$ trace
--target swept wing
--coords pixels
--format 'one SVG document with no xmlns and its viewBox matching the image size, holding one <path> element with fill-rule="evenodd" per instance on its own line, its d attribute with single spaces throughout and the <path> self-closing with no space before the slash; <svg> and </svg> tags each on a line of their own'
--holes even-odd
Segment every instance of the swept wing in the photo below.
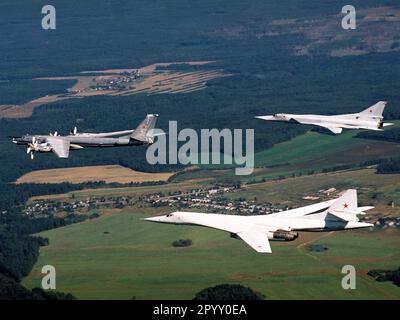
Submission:
<svg viewBox="0 0 400 320">
<path fill-rule="evenodd" d="M 46 140 L 48 144 L 51 148 L 54 153 L 60 158 L 67 158 L 69 157 L 70 143 L 69 141 L 60 137 L 48 137 Z"/>
<path fill-rule="evenodd" d="M 246 231 L 237 233 L 237 235 L 251 247 L 258 252 L 263 253 L 270 253 L 272 252 L 268 238 L 267 234 L 254 228 L 253 228 Z"/>
<path fill-rule="evenodd" d="M 336 200 L 337 199 L 332 199 L 334 200 L 330 200 L 310 205 L 299 208 L 289 210 L 268 215 L 268 217 L 290 218 L 303 216 L 318 212 L 322 210 L 324 210 L 330 207 Z M 260 218 L 264 216 L 254 216 L 253 219 L 256 218 Z"/>
<path fill-rule="evenodd" d="M 314 125 L 320 126 L 325 128 L 329 130 L 335 134 L 339 134 L 342 133 L 343 129 L 340 127 L 335 126 L 328 124 L 319 124 L 315 123 Z"/>
</svg>

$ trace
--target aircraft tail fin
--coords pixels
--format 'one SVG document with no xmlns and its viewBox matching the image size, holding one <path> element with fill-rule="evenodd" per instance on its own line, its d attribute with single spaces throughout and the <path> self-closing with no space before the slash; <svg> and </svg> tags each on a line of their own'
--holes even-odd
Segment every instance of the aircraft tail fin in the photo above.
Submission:
<svg viewBox="0 0 400 320">
<path fill-rule="evenodd" d="M 374 208 L 373 206 L 368 206 L 358 207 L 357 190 L 353 189 L 349 189 L 340 196 L 327 210 L 329 214 L 333 215 L 341 220 L 346 221 L 358 221 L 357 215 L 365 215 L 365 211 L 370 210 Z"/>
<path fill-rule="evenodd" d="M 148 114 L 146 117 L 139 125 L 130 136 L 131 138 L 132 139 L 148 143 L 152 143 L 153 141 L 153 137 L 149 132 L 154 129 L 155 126 L 157 121 L 158 115 L 159 114 Z"/>
<path fill-rule="evenodd" d="M 380 101 L 368 108 L 359 113 L 359 117 L 362 119 L 382 119 L 383 117 L 382 115 L 384 110 L 387 103 L 386 101 Z"/>
<path fill-rule="evenodd" d="M 328 212 L 333 215 L 343 220 L 348 221 L 358 221 L 357 214 L 360 213 L 358 209 L 357 191 L 354 189 L 349 189 L 344 193 L 328 208 Z"/>
</svg>

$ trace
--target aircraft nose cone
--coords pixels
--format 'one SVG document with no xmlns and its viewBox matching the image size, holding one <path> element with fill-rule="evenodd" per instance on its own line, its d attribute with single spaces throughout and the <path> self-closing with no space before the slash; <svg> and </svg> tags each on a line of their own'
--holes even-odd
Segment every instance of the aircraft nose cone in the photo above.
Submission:
<svg viewBox="0 0 400 320">
<path fill-rule="evenodd" d="M 255 118 L 263 120 L 273 120 L 275 119 L 274 116 L 256 116 Z"/>
<path fill-rule="evenodd" d="M 151 217 L 147 218 L 144 218 L 145 221 L 158 222 L 162 221 L 162 217 Z"/>
</svg>

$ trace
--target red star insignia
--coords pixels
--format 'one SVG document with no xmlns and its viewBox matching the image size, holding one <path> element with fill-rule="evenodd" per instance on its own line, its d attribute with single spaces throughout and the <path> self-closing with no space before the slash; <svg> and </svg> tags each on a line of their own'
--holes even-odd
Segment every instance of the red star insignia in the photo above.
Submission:
<svg viewBox="0 0 400 320">
<path fill-rule="evenodd" d="M 348 204 L 346 203 L 342 206 L 344 206 L 344 208 L 348 208 Z"/>
</svg>

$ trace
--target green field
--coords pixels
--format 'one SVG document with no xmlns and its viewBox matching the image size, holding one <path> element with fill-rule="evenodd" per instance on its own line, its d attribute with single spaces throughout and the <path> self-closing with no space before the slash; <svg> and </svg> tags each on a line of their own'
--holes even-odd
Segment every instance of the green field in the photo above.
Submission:
<svg viewBox="0 0 400 320">
<path fill-rule="evenodd" d="M 340 166 L 356 166 L 368 161 L 392 157 L 397 157 L 400 153 L 400 144 L 386 141 L 357 138 L 358 130 L 348 130 L 340 135 L 336 136 L 309 131 L 290 140 L 275 145 L 271 148 L 255 153 L 255 169 L 252 175 L 244 176 L 237 176 L 231 165 L 200 165 L 201 170 L 188 171 L 173 178 L 173 181 L 179 182 L 191 179 L 196 179 L 208 177 L 218 181 L 248 181 L 261 178 L 272 179 L 282 176 L 288 177 L 293 175 L 306 174 L 313 172 L 319 172 L 324 169 L 329 169 Z M 396 125 L 388 128 L 400 127 L 400 121 L 392 121 Z"/>
<path fill-rule="evenodd" d="M 284 204 L 292 206 L 307 205 L 311 201 L 302 199 L 303 196 L 313 194 L 322 189 L 328 189 L 334 187 L 339 191 L 351 188 L 357 188 L 359 201 L 361 205 L 374 205 L 388 213 L 400 215 L 400 209 L 397 207 L 400 202 L 400 174 L 376 174 L 374 168 L 367 169 L 350 170 L 304 176 L 282 180 L 255 184 L 245 186 L 238 192 L 227 194 L 227 197 L 232 199 L 245 198 L 251 200 L 257 197 L 257 202 L 270 202 L 276 204 Z M 390 207 L 391 201 L 396 204 L 395 208 Z"/>
<path fill-rule="evenodd" d="M 134 211 L 126 210 L 118 214 L 102 217 L 94 221 L 81 223 L 42 233 L 50 239 L 50 245 L 41 249 L 40 257 L 29 277 L 22 283 L 28 287 L 40 286 L 40 271 L 42 266 L 49 264 L 56 267 L 57 275 L 57 290 L 70 292 L 81 299 L 130 299 L 134 296 L 138 299 L 190 299 L 200 290 L 206 287 L 223 283 L 238 283 L 250 286 L 264 294 L 267 299 L 400 299 L 400 289 L 391 283 L 379 283 L 365 274 L 368 270 L 374 268 L 396 268 L 400 265 L 399 243 L 399 233 L 362 231 L 353 231 L 333 233 L 303 233 L 296 242 L 286 243 L 272 242 L 273 253 L 265 255 L 256 253 L 241 241 L 231 239 L 228 234 L 210 229 L 185 226 L 173 226 L 149 223 L 141 220 L 145 215 L 144 210 L 140 209 Z M 346 291 L 341 288 L 341 267 L 347 264 L 355 265 L 357 272 L 357 290 Z M 307 251 L 307 242 L 321 238 L 320 243 L 328 246 L 329 250 L 323 253 L 311 253 Z M 191 238 L 195 244 L 187 248 L 173 248 L 170 242 L 181 238 Z"/>
<path fill-rule="evenodd" d="M 274 166 L 278 165 L 282 166 L 286 164 L 296 165 L 300 168 L 306 163 L 308 163 L 308 167 L 312 167 L 311 164 L 318 164 L 319 167 L 328 167 L 333 165 L 337 165 L 360 162 L 377 158 L 377 154 L 374 150 L 386 149 L 387 153 L 381 153 L 381 157 L 391 155 L 395 152 L 400 153 L 400 148 L 398 144 L 382 141 L 376 141 L 357 138 L 358 130 L 345 130 L 341 135 L 331 135 L 310 131 L 291 140 L 278 144 L 271 148 L 255 154 L 255 160 L 256 166 Z M 396 125 L 388 128 L 400 127 L 400 121 L 392 121 Z"/>
<path fill-rule="evenodd" d="M 64 194 L 45 195 L 43 196 L 32 197 L 29 201 L 33 201 L 45 199 L 50 199 L 55 200 L 59 199 L 66 200 L 73 200 L 73 201 L 86 199 L 88 197 L 117 196 L 134 196 L 139 197 L 140 195 L 160 192 L 165 193 L 179 191 L 186 191 L 194 188 L 209 187 L 210 178 L 193 181 L 176 183 L 171 183 L 160 185 L 155 185 L 135 187 L 112 187 L 93 189 L 85 189 L 71 192 Z"/>
</svg>

